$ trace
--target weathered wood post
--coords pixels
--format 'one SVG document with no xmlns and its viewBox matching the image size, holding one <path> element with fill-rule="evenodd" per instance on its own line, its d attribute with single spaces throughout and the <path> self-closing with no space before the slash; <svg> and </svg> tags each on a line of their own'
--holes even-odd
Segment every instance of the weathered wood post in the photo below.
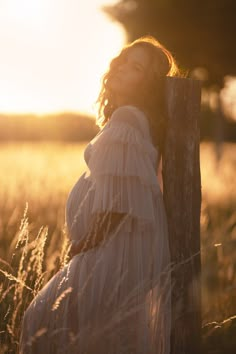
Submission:
<svg viewBox="0 0 236 354">
<path fill-rule="evenodd" d="M 171 275 L 172 281 L 172 323 L 171 346 L 171 354 L 201 354 L 201 266 L 200 243 L 200 221 L 201 199 L 201 182 L 199 152 L 200 131 L 199 124 L 201 96 L 201 83 L 197 80 L 185 78 L 167 77 L 166 84 L 166 89 L 168 120 L 168 124 L 162 161 L 163 191 L 163 197 L 167 214 L 171 259 L 174 263 Z"/>
</svg>

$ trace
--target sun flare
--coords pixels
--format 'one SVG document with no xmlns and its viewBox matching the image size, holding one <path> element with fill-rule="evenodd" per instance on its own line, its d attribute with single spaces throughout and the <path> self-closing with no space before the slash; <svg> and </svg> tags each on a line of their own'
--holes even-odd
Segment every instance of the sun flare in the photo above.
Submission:
<svg viewBox="0 0 236 354">
<path fill-rule="evenodd" d="M 48 1 L 44 0 L 1 0 L 0 27 L 1 62 L 0 71 L 0 112 L 17 113 L 36 113 L 40 114 L 63 111 L 79 111 L 94 114 L 94 106 L 100 87 L 102 74 L 107 70 L 109 63 L 113 56 L 117 54 L 126 40 L 125 32 L 121 26 L 111 22 L 105 14 L 101 12 L 100 7 L 105 0 L 89 0 L 82 2 L 75 0 Z"/>
<path fill-rule="evenodd" d="M 11 16 L 21 20 L 22 19 L 27 19 L 31 18 L 33 20 L 36 18 L 40 17 L 41 14 L 42 16 L 42 12 L 47 2 L 46 1 L 42 1 L 22 0 L 21 1 L 15 0 L 8 0 L 8 1 L 4 3 L 5 10 L 7 9 Z"/>
</svg>

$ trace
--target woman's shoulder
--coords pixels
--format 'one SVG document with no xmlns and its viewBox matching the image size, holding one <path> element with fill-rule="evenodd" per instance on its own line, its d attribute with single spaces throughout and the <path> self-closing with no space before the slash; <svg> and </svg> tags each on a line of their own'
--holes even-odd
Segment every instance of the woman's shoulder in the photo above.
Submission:
<svg viewBox="0 0 236 354">
<path fill-rule="evenodd" d="M 146 115 L 141 109 L 136 106 L 132 105 L 122 105 L 115 109 L 112 114 L 110 120 L 110 122 L 116 122 L 114 121 L 124 122 L 129 124 L 145 133 L 149 134 L 149 125 L 148 120 Z"/>
<path fill-rule="evenodd" d="M 145 112 L 138 107 L 134 105 L 122 105 L 118 107 L 112 112 L 111 119 L 113 119 L 117 117 L 117 116 L 121 116 L 124 114 L 131 117 L 131 116 L 136 117 L 144 117 L 147 121 L 147 117 L 145 113 Z"/>
</svg>

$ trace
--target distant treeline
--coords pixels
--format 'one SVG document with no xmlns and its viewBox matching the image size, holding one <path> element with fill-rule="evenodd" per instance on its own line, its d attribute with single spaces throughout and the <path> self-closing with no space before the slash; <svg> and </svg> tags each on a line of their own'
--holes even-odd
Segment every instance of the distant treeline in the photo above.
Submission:
<svg viewBox="0 0 236 354">
<path fill-rule="evenodd" d="M 71 113 L 60 113 L 62 114 L 57 114 L 40 117 L 36 115 L 0 115 L 0 141 L 7 141 L 11 140 L 16 141 L 39 141 L 43 140 L 56 141 L 89 141 L 98 133 L 99 129 L 95 122 L 95 117 Z M 202 109 L 200 117 L 200 141 L 206 140 L 219 142 L 220 141 L 227 141 L 236 142 L 236 122 L 225 118 L 224 115 L 213 112 L 208 109 Z"/>
<path fill-rule="evenodd" d="M 87 141 L 93 138 L 99 130 L 95 123 L 95 118 L 88 116 L 71 113 L 62 113 L 60 114 L 48 115 L 41 117 L 32 114 L 28 115 L 14 115 L 0 114 L 0 140 L 4 141 L 9 140 L 22 140 L 31 141 L 46 140 L 79 141 Z"/>
<path fill-rule="evenodd" d="M 226 118 L 224 114 L 220 111 L 213 112 L 209 108 L 202 106 L 200 117 L 200 140 L 203 141 L 203 140 L 219 142 L 221 141 L 236 142 L 236 121 L 231 119 Z"/>
</svg>

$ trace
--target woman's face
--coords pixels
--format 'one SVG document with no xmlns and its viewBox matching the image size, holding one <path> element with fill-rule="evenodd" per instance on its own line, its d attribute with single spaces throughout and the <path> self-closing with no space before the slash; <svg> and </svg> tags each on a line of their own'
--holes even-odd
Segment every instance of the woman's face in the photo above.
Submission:
<svg viewBox="0 0 236 354">
<path fill-rule="evenodd" d="M 125 57 L 122 63 L 117 67 L 117 71 L 110 77 L 109 82 L 109 87 L 113 92 L 113 93 L 119 97 L 123 97 L 127 100 L 132 99 L 137 93 L 137 91 L 144 80 L 146 75 L 147 70 L 150 63 L 150 59 L 146 49 L 140 46 L 131 48 L 125 53 Z"/>
</svg>

